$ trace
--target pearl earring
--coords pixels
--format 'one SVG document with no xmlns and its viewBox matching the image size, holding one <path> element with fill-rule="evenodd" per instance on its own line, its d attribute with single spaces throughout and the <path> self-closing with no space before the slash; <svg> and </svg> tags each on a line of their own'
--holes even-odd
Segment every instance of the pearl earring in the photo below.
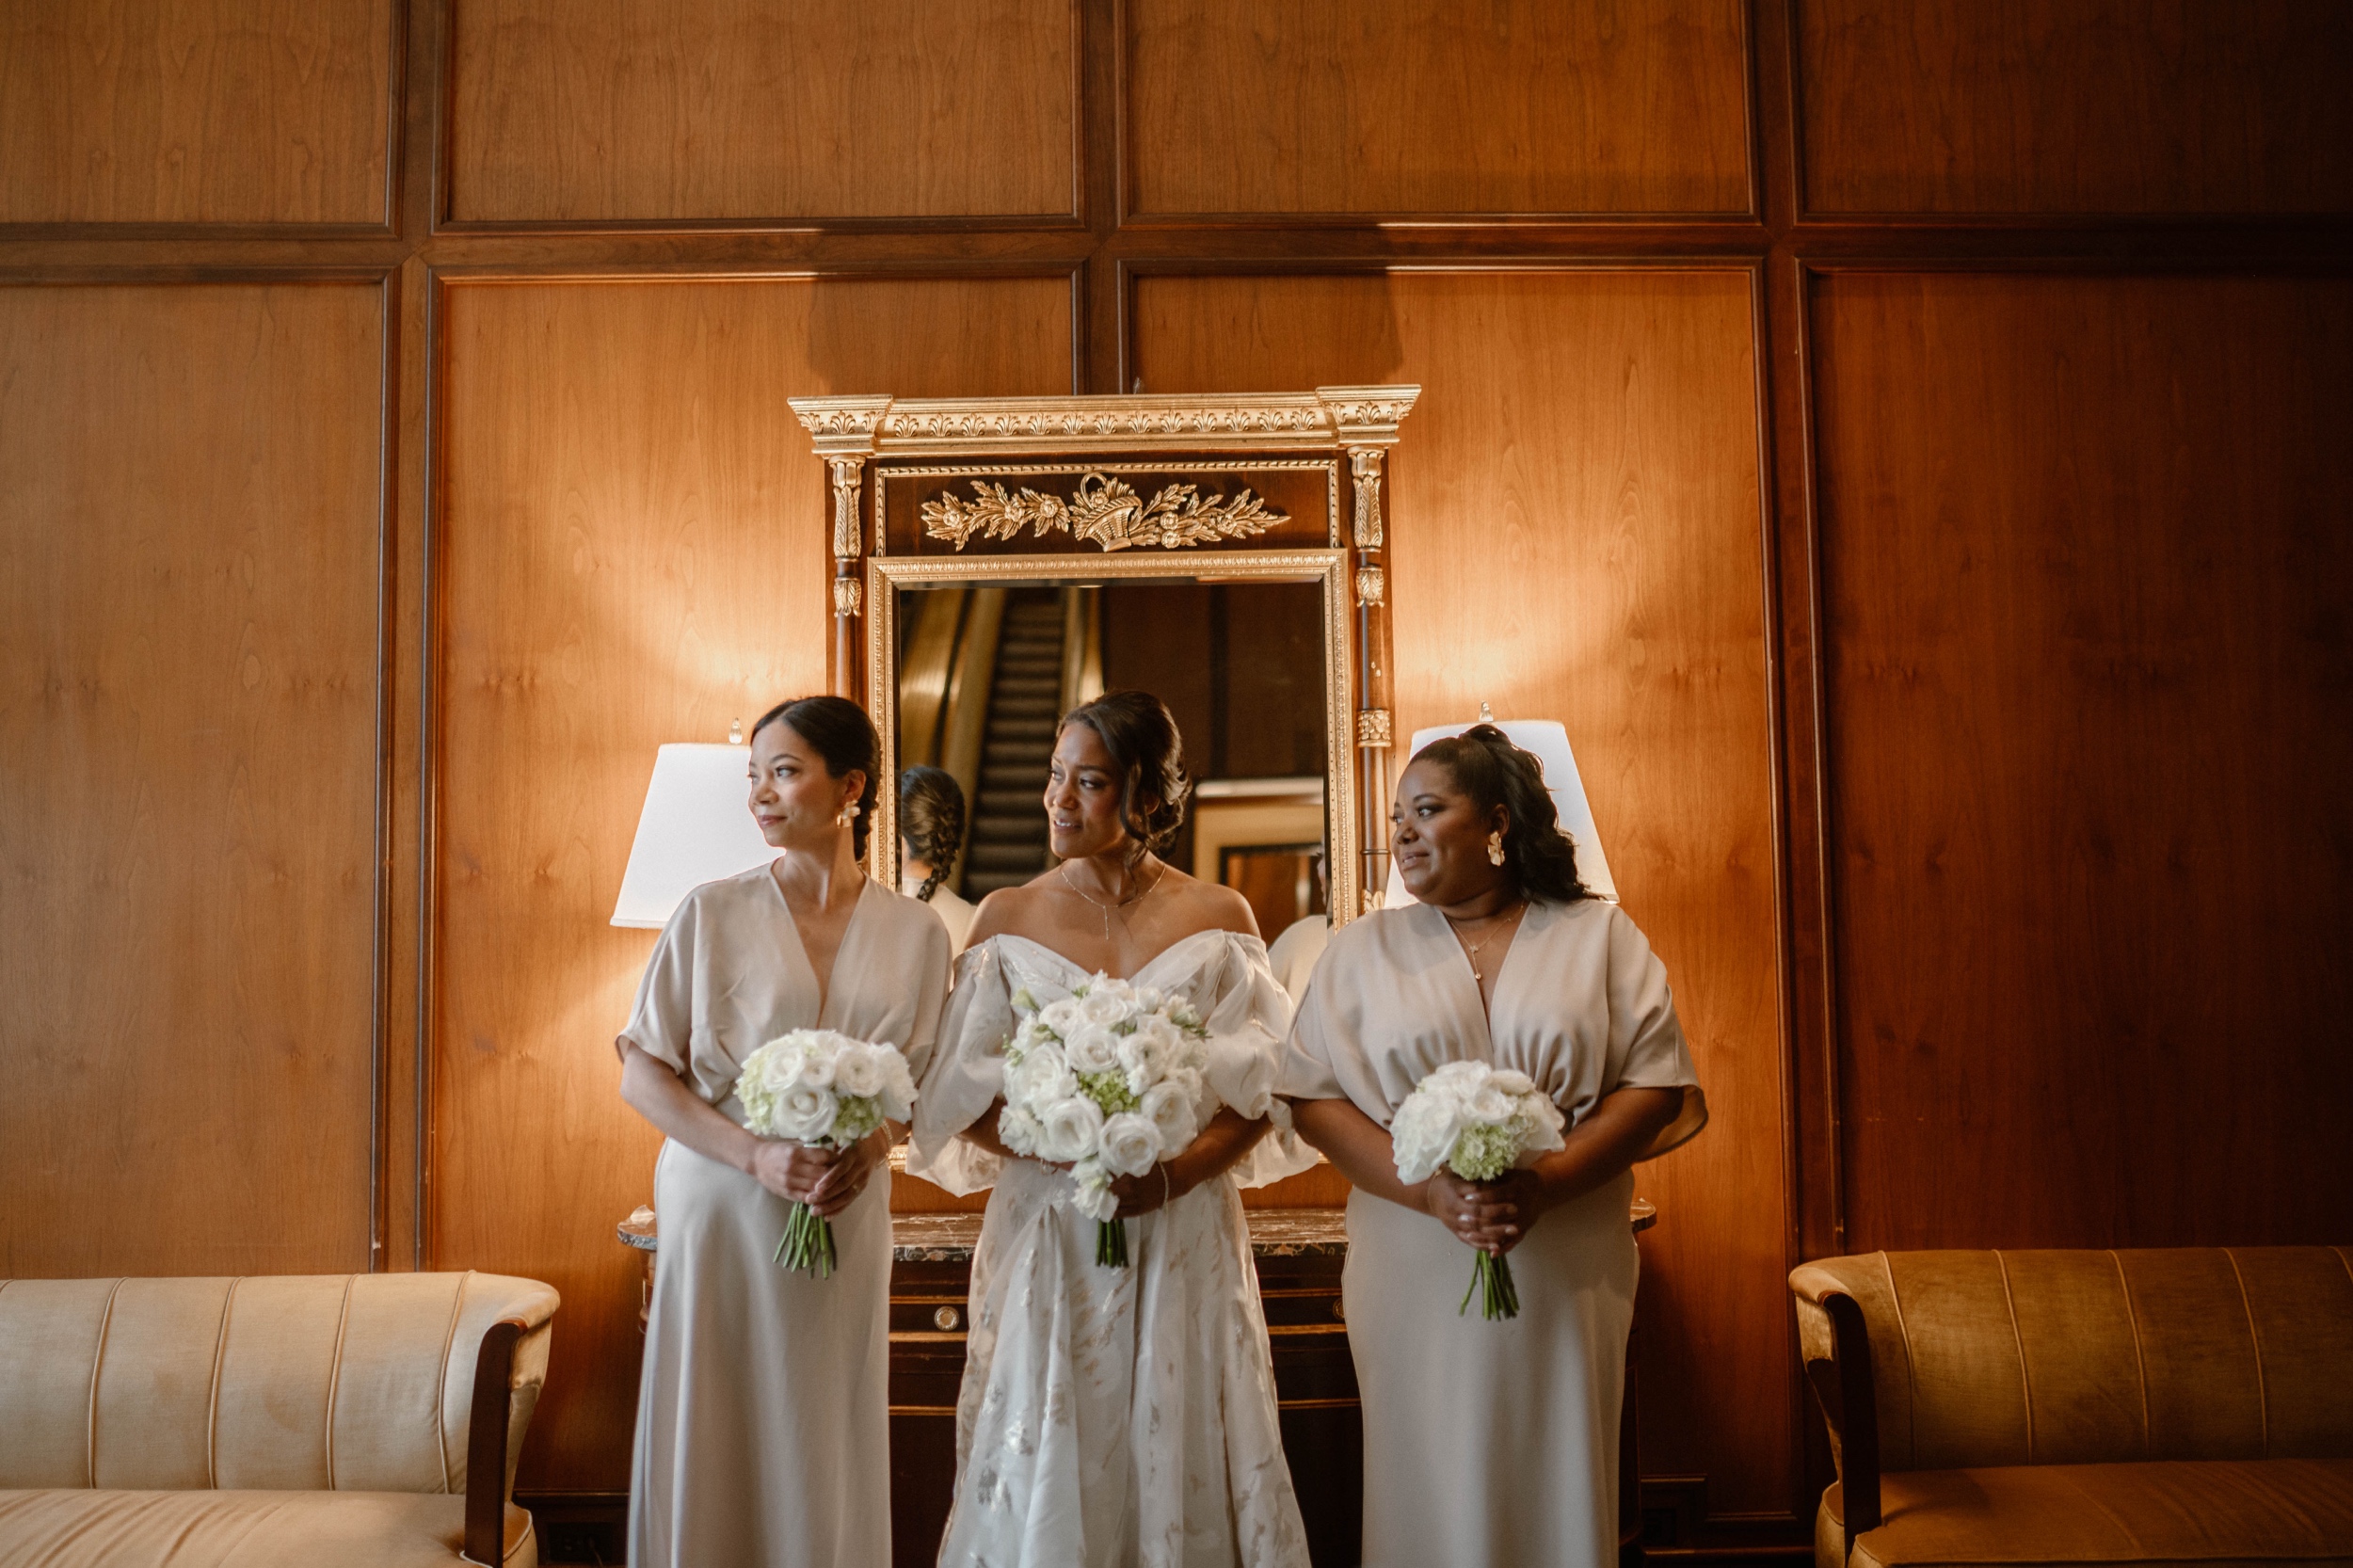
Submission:
<svg viewBox="0 0 2353 1568">
<path fill-rule="evenodd" d="M 1487 858 L 1492 865 L 1499 867 L 1505 863 L 1506 856 L 1503 846 L 1503 836 L 1500 830 L 1492 831 L 1488 839 L 1486 849 Z"/>
<path fill-rule="evenodd" d="M 845 807 L 836 819 L 837 825 L 849 826 L 860 813 L 860 807 L 855 802 Z"/>
</svg>

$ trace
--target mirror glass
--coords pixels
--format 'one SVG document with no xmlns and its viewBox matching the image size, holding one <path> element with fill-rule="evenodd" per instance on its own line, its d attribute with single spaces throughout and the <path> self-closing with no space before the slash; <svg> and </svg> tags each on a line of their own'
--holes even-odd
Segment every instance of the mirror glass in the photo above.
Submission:
<svg viewBox="0 0 2353 1568">
<path fill-rule="evenodd" d="M 939 767 L 955 780 L 967 803 L 966 850 L 945 883 L 971 901 L 1050 869 L 1042 800 L 1059 716 L 1107 689 L 1144 688 L 1165 700 L 1179 726 L 1195 791 L 1184 828 L 1166 858 L 1197 876 L 1236 888 L 1248 900 L 1268 942 L 1295 921 L 1325 913 L 1327 706 L 1323 585 L 1319 582 L 1123 580 L 1097 584 L 931 584 L 896 590 L 898 765 Z"/>
</svg>

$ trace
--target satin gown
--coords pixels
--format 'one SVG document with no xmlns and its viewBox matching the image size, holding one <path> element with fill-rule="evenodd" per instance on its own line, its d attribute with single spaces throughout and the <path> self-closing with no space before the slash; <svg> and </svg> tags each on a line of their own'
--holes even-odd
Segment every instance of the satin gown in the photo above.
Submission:
<svg viewBox="0 0 2353 1568">
<path fill-rule="evenodd" d="M 1016 935 L 988 938 L 963 955 L 935 1060 L 919 1096 L 910 1170 L 958 1192 L 992 1187 L 973 1265 L 967 1368 L 958 1405 L 956 1485 L 939 1562 L 949 1568 L 1306 1568 L 1304 1528 L 1279 1437 L 1270 1351 L 1238 1190 L 1303 1170 L 1315 1157 L 1289 1136 L 1287 1111 L 1273 1096 L 1289 1008 L 1256 937 L 1209 931 L 1175 943 L 1129 978 L 1191 1000 L 1209 1028 L 1208 1091 L 1247 1117 L 1276 1115 L 1280 1125 L 1233 1171 L 1128 1224 L 1131 1264 L 1116 1269 L 1095 1263 L 1095 1222 L 1067 1205 L 1068 1176 L 1031 1160 L 1003 1160 L 958 1138 L 1001 1093 L 1001 1050 L 1014 1027 L 1012 993 L 1026 988 L 1041 1005 L 1068 994 L 1089 976 L 1048 948 Z"/>
<path fill-rule="evenodd" d="M 641 1373 L 632 1479 L 629 1560 L 635 1567 L 886 1568 L 891 1559 L 888 1415 L 888 1293 L 892 1254 L 888 1179 L 876 1179 L 834 1221 L 840 1265 L 828 1279 L 788 1272 L 772 1259 L 791 1206 L 741 1172 L 666 1141 L 656 1164 L 654 1193 L 661 1242 Z M 740 1126 L 746 1115 L 731 1090 L 744 1060 L 763 1043 L 793 1028 L 819 1027 L 898 1046 L 920 1075 L 930 1055 L 949 974 L 946 932 L 928 907 L 869 881 L 861 891 L 823 997 L 780 890 L 766 866 L 694 890 L 661 935 L 621 1038 L 676 1069 L 691 1089 Z"/>
<path fill-rule="evenodd" d="M 1516 1568 L 1527 1563 L 1598 1568 L 1616 1563 L 1617 1431 L 1639 1261 L 1628 1221 L 1631 1173 L 1545 1214 L 1510 1255 L 1521 1313 L 1498 1322 L 1459 1311 L 1474 1256 L 1433 1217 L 1356 1191 L 1349 1201 L 1343 1306 L 1364 1411 L 1364 1568 Z M 1424 1075 L 1451 1060 L 1479 1060 L 1526 1072 L 1575 1123 L 1619 1087 L 1682 1088 L 1683 1111 L 1642 1158 L 1653 1158 L 1698 1132 L 1707 1115 L 1662 966 L 1633 921 L 1610 903 L 1532 904 L 1496 974 L 1490 1018 L 1469 963 L 1440 912 L 1423 904 L 1375 912 L 1335 933 L 1299 1006 L 1281 1089 L 1291 1099 L 1348 1099 L 1384 1128 Z"/>
</svg>

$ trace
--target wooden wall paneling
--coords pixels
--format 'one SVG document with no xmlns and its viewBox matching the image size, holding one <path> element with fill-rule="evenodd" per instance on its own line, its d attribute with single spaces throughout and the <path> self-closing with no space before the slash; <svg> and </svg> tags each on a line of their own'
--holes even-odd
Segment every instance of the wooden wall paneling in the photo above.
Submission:
<svg viewBox="0 0 2353 1568">
<path fill-rule="evenodd" d="M 879 390 L 907 395 L 1065 392 L 1072 374 L 1068 279 L 453 284 L 447 289 L 436 596 L 438 656 L 430 1265 L 504 1270 L 547 1280 L 565 1294 L 564 1328 L 522 1464 L 523 1486 L 601 1491 L 627 1485 L 638 1349 L 638 1257 L 615 1243 L 613 1224 L 650 1194 L 657 1134 L 619 1102 L 611 1040 L 626 1017 L 654 935 L 607 925 L 657 744 L 718 737 L 782 697 L 824 689 L 830 616 L 824 474 L 786 396 Z"/>
<path fill-rule="evenodd" d="M 0 738 L 8 806 L 0 814 L 0 991 L 9 998 L 0 1031 L 9 1086 L 0 1104 L 0 1275 L 321 1272 L 368 1268 L 377 915 L 379 485 L 384 295 L 364 281 L 0 288 Z"/>
<path fill-rule="evenodd" d="M 980 216 L 1074 219 L 1078 125 L 1076 0 L 972 0 L 947 13 L 926 0 L 879 0 L 845 7 L 816 0 L 700 0 L 586 14 L 561 0 L 470 0 L 455 11 L 447 217 L 461 223 L 621 225 L 808 219 L 909 219 Z"/>
<path fill-rule="evenodd" d="M 1643 1464 L 1653 1473 L 1705 1473 L 1717 1511 L 1785 1512 L 1793 1489 L 1786 1314 L 1773 808 L 1751 268 L 1417 272 L 1348 276 L 1145 276 L 1136 284 L 1136 364 L 1155 392 L 1263 390 L 1317 383 L 1417 381 L 1425 389 L 1392 464 L 1392 574 L 1401 733 L 1492 704 L 1502 716 L 1558 717 L 1568 726 L 1626 904 L 1668 962 L 1714 1113 L 1705 1136 L 1640 1174 L 1663 1220 L 1643 1243 Z"/>
<path fill-rule="evenodd" d="M 1737 0 L 1618 0 L 1603 5 L 1561 6 L 1545 0 L 1497 0 L 1472 9 L 1433 0 L 1320 0 L 1273 8 L 1216 0 L 1129 0 L 1125 125 L 1131 212 L 1139 215 L 1622 214 L 1744 215 L 1753 210 L 1748 163 L 1746 7 Z"/>
<path fill-rule="evenodd" d="M 2249 0 L 2227 6 L 2137 0 L 1798 0 L 1806 208 L 1817 214 L 2344 213 L 2353 202 L 2353 30 L 2342 7 L 2297 0 Z"/>
<path fill-rule="evenodd" d="M 2344 1061 L 2353 986 L 2342 948 L 2353 921 L 2353 744 L 2343 704 L 2353 677 L 2353 285 L 2344 279 L 1856 273 L 1823 278 L 1815 308 L 1842 1095 L 1845 1098 L 1849 1247 L 2123 1246 L 2341 1240 L 2353 1226 L 2353 1156 Z"/>
<path fill-rule="evenodd" d="M 103 7 L 64 0 L 14 0 L 0 12 L 0 223 L 386 226 L 395 0 L 127 0 Z"/>
</svg>

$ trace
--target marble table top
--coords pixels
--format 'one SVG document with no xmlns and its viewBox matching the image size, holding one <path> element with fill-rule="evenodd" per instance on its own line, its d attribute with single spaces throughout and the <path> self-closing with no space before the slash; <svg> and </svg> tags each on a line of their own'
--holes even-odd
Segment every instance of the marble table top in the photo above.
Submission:
<svg viewBox="0 0 2353 1568">
<path fill-rule="evenodd" d="M 1347 1249 L 1344 1209 L 1283 1208 L 1245 1210 L 1254 1254 L 1259 1256 L 1344 1256 Z M 976 1212 L 896 1214 L 892 1218 L 895 1261 L 954 1263 L 969 1261 L 984 1216 Z M 642 1207 L 617 1225 L 618 1240 L 629 1246 L 649 1252 L 658 1248 L 658 1225 L 652 1210 Z M 1657 1223 L 1657 1208 L 1646 1200 L 1636 1199 L 1629 1213 L 1631 1228 L 1639 1233 Z"/>
</svg>

